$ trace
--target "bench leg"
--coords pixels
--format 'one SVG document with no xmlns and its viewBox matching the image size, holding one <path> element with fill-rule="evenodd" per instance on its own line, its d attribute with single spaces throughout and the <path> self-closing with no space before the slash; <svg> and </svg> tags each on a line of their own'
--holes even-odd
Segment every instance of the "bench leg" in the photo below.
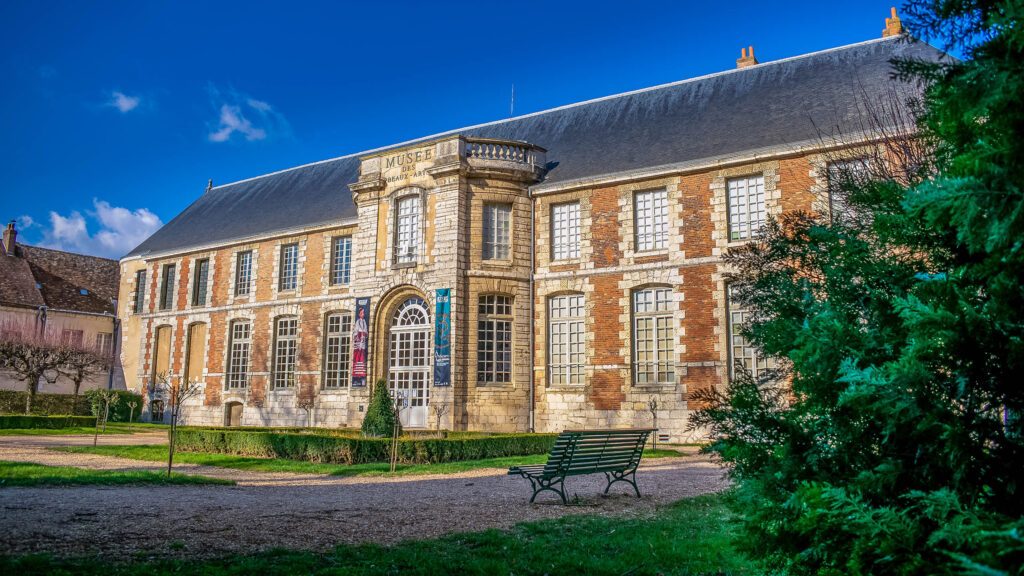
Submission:
<svg viewBox="0 0 1024 576">
<path fill-rule="evenodd" d="M 564 492 L 564 477 L 557 477 L 552 479 L 546 480 L 542 478 L 537 478 L 535 483 L 534 478 L 529 478 L 533 489 L 533 494 L 529 502 L 534 503 L 536 496 L 543 491 L 552 491 L 559 495 L 564 505 L 568 505 L 567 497 Z M 556 484 L 561 488 L 555 488 Z"/>
<path fill-rule="evenodd" d="M 610 472 L 612 473 L 605 472 L 606 479 L 608 483 L 604 492 L 607 495 L 612 484 L 620 481 L 628 483 L 633 487 L 637 497 L 641 496 L 635 481 L 635 469 L 627 472 Z"/>
</svg>

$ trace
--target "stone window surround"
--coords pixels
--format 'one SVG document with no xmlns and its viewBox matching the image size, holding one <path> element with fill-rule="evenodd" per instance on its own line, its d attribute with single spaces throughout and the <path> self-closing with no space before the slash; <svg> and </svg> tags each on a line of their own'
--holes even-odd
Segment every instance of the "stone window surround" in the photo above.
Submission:
<svg viewBox="0 0 1024 576">
<path fill-rule="evenodd" d="M 243 401 L 251 389 L 254 365 L 252 360 L 254 347 L 256 324 L 256 314 L 251 310 L 239 310 L 227 316 L 224 323 L 224 339 L 225 345 L 223 357 L 224 365 L 222 393 L 223 395 L 222 402 L 226 403 L 232 399 L 239 399 Z M 250 326 L 250 343 L 249 347 L 246 385 L 241 388 L 229 388 L 229 381 L 231 364 L 232 330 L 233 324 L 237 321 L 247 321 Z M 215 376 L 219 374 L 208 372 L 206 376 Z"/>
<path fill-rule="evenodd" d="M 472 382 L 476 387 L 497 388 L 514 388 L 518 372 L 515 366 L 516 338 L 517 336 L 516 323 L 518 300 L 515 293 L 510 291 L 506 292 L 495 290 L 485 290 L 477 293 L 470 325 L 472 334 L 472 355 L 466 358 L 472 362 L 473 368 Z M 480 382 L 478 377 L 479 333 L 479 322 L 480 318 L 479 305 L 480 300 L 487 296 L 499 296 L 510 299 L 511 316 L 496 316 L 488 314 L 488 318 L 507 319 L 511 322 L 509 345 L 511 359 L 510 361 L 509 378 L 508 382 Z"/>
<path fill-rule="evenodd" d="M 511 267 L 521 264 L 521 258 L 517 258 L 516 253 L 519 235 L 516 234 L 516 226 L 524 223 L 519 221 L 524 218 L 520 210 L 519 202 L 523 197 L 515 191 L 494 190 L 486 191 L 470 191 L 470 216 L 471 228 L 475 234 L 478 230 L 482 235 L 483 226 L 484 204 L 504 204 L 511 205 L 511 210 L 509 222 L 510 232 L 509 259 L 483 259 L 483 248 L 470 250 L 469 267 L 474 268 L 506 270 Z M 525 216 L 525 223 L 529 224 L 529 215 Z M 479 222 L 479 228 L 473 225 Z"/>
<path fill-rule="evenodd" d="M 183 358 L 182 369 L 183 377 L 187 372 L 191 372 L 191 365 L 187 371 L 185 367 L 189 363 L 191 342 L 189 340 L 189 334 L 191 326 L 198 324 L 206 324 L 206 330 L 205 339 L 202 344 L 203 348 L 203 357 L 202 364 L 198 380 L 201 388 L 205 388 L 206 379 L 209 375 L 208 371 L 209 353 L 209 343 L 211 335 L 211 323 L 209 314 L 190 314 L 184 317 L 183 325 L 185 328 L 185 333 L 183 341 Z M 189 376 L 195 376 L 195 374 L 189 374 Z"/>
<path fill-rule="evenodd" d="M 592 378 L 594 365 L 589 359 L 595 337 L 592 323 L 593 315 L 591 314 L 592 298 L 588 297 L 588 292 L 592 292 L 592 287 L 590 291 L 584 290 L 562 289 L 553 291 L 540 296 L 543 302 L 542 310 L 543 318 L 542 331 L 544 335 L 543 342 L 543 367 L 544 373 L 543 386 L 547 391 L 570 390 L 585 390 Z M 550 302 L 555 298 L 562 296 L 578 296 L 582 296 L 584 309 L 583 320 L 583 343 L 584 356 L 582 370 L 582 384 L 551 384 L 551 362 L 550 351 L 551 337 L 550 333 L 551 317 Z M 535 351 L 540 349 L 535 345 Z"/>
<path fill-rule="evenodd" d="M 234 304 L 236 300 L 251 302 L 255 302 L 258 276 L 259 248 L 258 244 L 254 244 L 236 246 L 232 251 L 228 272 L 229 276 L 227 285 L 228 295 L 227 301 L 228 305 Z M 252 252 L 251 261 L 250 282 L 249 293 L 244 295 L 236 295 L 236 280 L 238 261 L 238 254 L 246 251 Z"/>
<path fill-rule="evenodd" d="M 270 308 L 268 315 L 269 321 L 266 329 L 268 348 L 266 356 L 266 364 L 263 369 L 262 375 L 266 375 L 266 392 L 269 397 L 275 395 L 294 395 L 299 388 L 298 377 L 304 375 L 317 374 L 318 371 L 304 370 L 297 353 L 301 347 L 303 328 L 303 316 L 300 304 L 279 304 Z M 288 387 L 275 387 L 273 382 L 274 364 L 276 353 L 276 330 L 277 320 L 283 317 L 295 317 L 297 321 L 296 332 L 297 352 L 294 374 L 296 378 L 296 385 Z M 258 329 L 253 323 L 253 334 Z M 285 244 L 290 242 L 281 242 Z"/>
<path fill-rule="evenodd" d="M 131 288 L 132 297 L 128 305 L 126 316 L 131 315 L 139 315 L 147 313 L 147 305 L 149 302 L 149 291 L 146 289 L 151 271 L 145 266 L 135 270 L 130 274 L 121 273 L 128 278 L 126 281 Z M 136 302 L 140 293 L 141 290 L 142 299 L 140 309 L 136 311 Z M 142 284 L 138 285 L 139 272 L 143 273 Z"/>
<path fill-rule="evenodd" d="M 157 334 L 161 328 L 169 328 L 168 365 L 167 377 L 172 380 L 176 375 L 174 371 L 175 349 L 175 345 L 177 328 L 176 323 L 170 322 L 154 323 L 151 327 L 148 336 L 151 342 L 145 368 L 145 380 L 151 384 L 156 384 L 155 376 L 158 342 Z"/>
<path fill-rule="evenodd" d="M 535 198 L 534 216 L 536 220 L 534 239 L 535 244 L 534 253 L 536 273 L 542 273 L 549 272 L 551 267 L 559 267 L 569 265 L 576 265 L 581 269 L 592 269 L 594 265 L 592 258 L 593 252 L 589 232 L 592 221 L 591 213 L 590 192 L 589 188 L 570 192 Z M 558 260 L 552 260 L 552 237 L 551 206 L 558 204 L 569 203 L 579 201 L 580 207 L 580 256 L 574 259 Z"/>
<path fill-rule="evenodd" d="M 195 254 L 190 257 L 190 264 L 188 274 L 188 285 L 185 310 L 206 308 L 211 305 L 213 297 L 213 290 L 215 270 L 215 264 L 216 252 L 203 253 Z M 195 288 L 195 277 L 198 261 L 205 259 L 208 260 L 208 271 L 206 285 L 206 303 L 193 306 L 193 300 Z"/>
<path fill-rule="evenodd" d="M 271 280 L 271 298 L 275 300 L 282 297 L 291 297 L 301 295 L 305 282 L 305 270 L 307 239 L 304 235 L 303 237 L 293 237 L 280 239 L 274 242 L 273 251 L 273 272 Z M 296 288 L 287 290 L 280 290 L 281 256 L 282 246 L 296 244 L 298 248 L 297 251 Z"/>
<path fill-rule="evenodd" d="M 350 320 L 350 327 L 354 320 L 354 306 L 344 307 L 338 307 L 336 301 L 322 306 L 320 317 L 320 334 L 318 342 L 318 347 L 320 354 L 319 362 L 320 370 L 316 386 L 317 394 L 330 394 L 347 393 L 351 386 L 351 342 L 350 340 L 348 358 L 344 361 L 348 364 L 349 374 L 349 383 L 343 386 L 329 387 L 325 386 L 327 334 L 327 320 L 330 315 L 348 315 Z"/>
<path fill-rule="evenodd" d="M 622 255 L 622 265 L 632 264 L 635 258 L 664 255 L 673 256 L 684 241 L 684 233 L 681 229 L 683 206 L 682 176 L 672 176 L 668 177 L 618 185 L 620 211 L 619 216 L 620 244 L 619 248 Z M 655 191 L 665 189 L 668 209 L 667 218 L 666 248 L 641 251 L 636 250 L 635 196 L 639 193 Z"/>
<path fill-rule="evenodd" d="M 741 246 L 751 241 L 747 239 L 733 241 L 729 239 L 729 223 L 727 183 L 730 179 L 762 175 L 764 179 L 766 217 L 777 216 L 781 210 L 781 192 L 778 186 L 780 165 L 779 160 L 770 160 L 754 164 L 719 170 L 715 172 L 709 185 L 711 192 L 711 217 L 713 226 L 712 235 L 715 246 L 712 251 L 714 257 L 721 257 L 726 249 L 735 246 Z"/>
<path fill-rule="evenodd" d="M 621 345 L 619 352 L 624 361 L 622 368 L 626 371 L 624 381 L 637 390 L 658 390 L 675 389 L 683 385 L 686 369 L 681 360 L 686 351 L 685 339 L 686 335 L 685 312 L 683 305 L 685 298 L 685 290 L 682 277 L 677 269 L 665 268 L 639 272 L 625 273 L 619 283 L 621 294 L 619 300 L 620 312 L 619 316 L 620 330 L 619 334 Z M 672 289 L 672 303 L 673 325 L 677 334 L 674 340 L 673 364 L 675 375 L 675 381 L 671 383 L 637 384 L 634 372 L 634 354 L 635 350 L 633 298 L 637 291 L 659 287 L 668 287 Z"/>
<path fill-rule="evenodd" d="M 389 212 L 388 217 L 388 226 L 386 255 L 388 259 L 390 269 L 414 268 L 427 262 L 426 245 L 426 229 L 428 221 L 428 204 L 427 199 L 428 193 L 426 189 L 419 186 L 405 186 L 392 191 L 387 195 L 387 200 Z M 397 256 L 398 222 L 398 205 L 401 201 L 414 196 L 418 197 L 420 201 L 418 250 L 415 261 L 399 263 Z"/>
<path fill-rule="evenodd" d="M 166 313 L 178 310 L 177 302 L 178 296 L 178 292 L 177 288 L 181 280 L 181 276 L 180 272 L 184 258 L 178 258 L 170 261 L 159 261 L 154 263 L 156 270 L 153 276 L 156 283 L 156 298 L 153 304 L 155 311 Z M 167 309 L 161 309 L 160 306 L 163 290 L 163 283 L 165 270 L 167 265 L 173 265 L 175 269 L 175 284 L 172 291 L 170 305 Z"/>
<path fill-rule="evenodd" d="M 323 241 L 322 289 L 321 294 L 343 292 L 348 291 L 356 281 L 357 261 L 356 257 L 357 241 L 357 228 L 349 228 L 327 232 L 322 235 Z M 333 256 L 332 252 L 333 240 L 342 237 L 349 237 L 351 241 L 350 264 L 350 275 L 349 282 L 344 284 L 331 284 L 332 274 Z"/>
</svg>

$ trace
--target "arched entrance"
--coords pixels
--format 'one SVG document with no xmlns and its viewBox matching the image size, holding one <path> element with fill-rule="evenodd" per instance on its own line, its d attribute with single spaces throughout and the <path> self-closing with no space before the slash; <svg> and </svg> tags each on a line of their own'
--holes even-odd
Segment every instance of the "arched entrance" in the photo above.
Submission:
<svg viewBox="0 0 1024 576">
<path fill-rule="evenodd" d="M 225 404 L 225 420 L 224 425 L 228 427 L 236 427 L 240 426 L 243 413 L 243 404 L 236 401 L 232 401 Z"/>
<path fill-rule="evenodd" d="M 426 302 L 420 296 L 411 296 L 398 305 L 391 318 L 388 328 L 388 385 L 393 397 L 402 399 L 401 421 L 403 426 L 413 428 L 425 427 L 427 423 L 431 369 L 430 354 L 431 346 L 429 313 Z"/>
</svg>

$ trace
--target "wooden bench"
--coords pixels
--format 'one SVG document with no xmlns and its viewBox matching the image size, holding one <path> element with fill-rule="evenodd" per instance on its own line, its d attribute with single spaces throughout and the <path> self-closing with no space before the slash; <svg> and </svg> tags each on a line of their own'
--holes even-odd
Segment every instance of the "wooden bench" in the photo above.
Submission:
<svg viewBox="0 0 1024 576">
<path fill-rule="evenodd" d="M 565 477 L 598 473 L 604 473 L 608 484 L 604 492 L 606 494 L 613 483 L 622 481 L 631 485 L 639 498 L 640 494 L 635 479 L 635 473 L 640 461 L 646 441 L 654 429 L 619 429 L 615 430 L 566 430 L 558 436 L 545 465 L 515 466 L 509 469 L 508 475 L 519 475 L 530 480 L 533 491 L 531 504 L 541 491 L 553 491 L 561 497 L 563 504 L 569 504 L 564 489 Z"/>
</svg>

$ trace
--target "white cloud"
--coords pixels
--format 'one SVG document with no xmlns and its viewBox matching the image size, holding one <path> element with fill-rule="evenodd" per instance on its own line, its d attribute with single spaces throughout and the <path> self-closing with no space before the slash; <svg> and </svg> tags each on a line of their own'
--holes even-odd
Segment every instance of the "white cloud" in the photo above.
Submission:
<svg viewBox="0 0 1024 576">
<path fill-rule="evenodd" d="M 129 96 L 119 91 L 112 91 L 110 100 L 107 102 L 107 106 L 113 107 L 117 109 L 122 113 L 127 113 L 137 108 L 142 100 L 137 96 Z"/>
<path fill-rule="evenodd" d="M 105 201 L 93 199 L 93 210 L 87 212 L 87 216 L 76 210 L 65 216 L 51 210 L 49 216 L 49 228 L 44 226 L 43 239 L 40 245 L 45 247 L 100 256 L 119 258 L 134 248 L 163 225 L 161 219 L 144 207 L 134 210 L 113 206 Z M 94 234 L 89 233 L 89 219 L 99 225 L 99 230 Z"/>
<path fill-rule="evenodd" d="M 212 142 L 226 142 L 231 140 L 236 134 L 248 141 L 259 141 L 281 136 L 290 136 L 290 126 L 282 114 L 276 111 L 270 103 L 252 97 L 229 88 L 223 91 L 211 84 L 208 88 L 211 104 L 218 114 L 216 122 L 209 123 L 208 140 Z"/>
<path fill-rule="evenodd" d="M 28 229 L 32 227 L 36 224 L 35 220 L 29 215 L 22 215 L 16 218 L 17 224 L 18 229 L 23 230 Z"/>
</svg>

